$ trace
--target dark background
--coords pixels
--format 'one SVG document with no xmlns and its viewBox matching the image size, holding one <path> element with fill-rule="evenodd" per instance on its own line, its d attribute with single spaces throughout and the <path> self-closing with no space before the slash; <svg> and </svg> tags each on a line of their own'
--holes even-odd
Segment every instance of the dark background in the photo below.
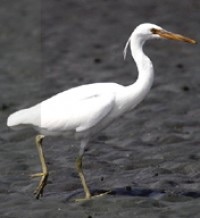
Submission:
<svg viewBox="0 0 200 218">
<path fill-rule="evenodd" d="M 34 142 L 35 132 L 31 129 L 16 131 L 11 130 L 6 127 L 6 120 L 9 114 L 17 110 L 31 106 L 57 93 L 77 85 L 89 83 L 111 81 L 126 85 L 134 81 L 137 75 L 135 66 L 128 52 L 127 61 L 123 61 L 123 48 L 133 29 L 140 23 L 149 22 L 159 25 L 166 29 L 192 37 L 199 41 L 200 5 L 199 1 L 149 0 L 103 0 L 99 1 L 85 0 L 50 0 L 46 1 L 26 0 L 14 1 L 2 0 L 0 10 L 0 216 L 4 218 L 33 217 L 94 217 L 174 217 L 199 217 L 200 191 L 200 154 L 199 117 L 200 113 L 199 102 L 200 96 L 199 45 L 192 45 L 179 42 L 161 40 L 148 42 L 145 49 L 146 53 L 151 57 L 155 68 L 155 82 L 149 95 L 134 111 L 125 115 L 103 132 L 92 142 L 85 156 L 84 167 L 88 183 L 92 190 L 99 189 L 112 190 L 113 194 L 105 197 L 81 203 L 75 203 L 70 200 L 83 195 L 81 185 L 75 170 L 74 163 L 79 147 L 79 142 L 71 141 L 61 137 L 51 138 L 45 138 L 44 145 L 50 171 L 49 183 L 46 188 L 44 196 L 40 201 L 33 198 L 32 192 L 37 184 L 37 179 L 30 179 L 29 175 L 36 172 L 40 172 L 40 165 Z"/>
</svg>

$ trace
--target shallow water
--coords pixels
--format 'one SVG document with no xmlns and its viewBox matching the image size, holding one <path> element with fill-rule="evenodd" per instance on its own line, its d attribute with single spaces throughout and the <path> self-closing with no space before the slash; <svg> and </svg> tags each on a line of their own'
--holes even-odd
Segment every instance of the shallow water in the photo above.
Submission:
<svg viewBox="0 0 200 218">
<path fill-rule="evenodd" d="M 6 123 L 7 116 L 16 110 L 30 106 L 63 90 L 77 85 L 96 82 L 112 81 L 126 85 L 136 78 L 136 67 L 129 56 L 125 62 L 122 55 L 123 48 L 134 27 L 143 22 L 151 22 L 160 25 L 169 30 L 184 34 L 199 40 L 200 3 L 194 0 L 190 2 L 183 0 L 179 6 L 175 1 L 165 0 L 161 2 L 155 1 L 121 1 L 117 0 L 103 1 L 79 0 L 54 0 L 44 1 L 23 0 L 16 2 L 2 1 L 0 11 L 1 23 L 0 46 L 0 66 L 1 70 L 0 79 L 0 112 L 1 117 L 0 124 L 0 216 L 4 218 L 34 217 L 84 217 L 88 218 L 119 217 L 190 217 L 199 217 L 200 191 L 200 172 L 199 97 L 200 78 L 199 69 L 199 45 L 190 45 L 179 42 L 167 41 L 155 41 L 147 43 L 146 51 L 154 63 L 155 69 L 155 82 L 149 95 L 134 111 L 127 114 L 103 132 L 92 142 L 84 158 L 84 167 L 87 179 L 92 192 L 105 191 L 112 191 L 109 195 L 89 201 L 74 204 L 73 199 L 84 195 L 79 179 L 75 171 L 74 163 L 80 143 L 62 138 L 46 138 L 44 146 L 50 172 L 49 182 L 45 190 L 44 197 L 38 201 L 34 199 L 32 193 L 37 183 L 37 179 L 31 179 L 28 175 L 40 171 L 40 165 L 34 143 L 35 132 L 30 129 L 19 131 L 14 131 L 7 128 Z"/>
</svg>

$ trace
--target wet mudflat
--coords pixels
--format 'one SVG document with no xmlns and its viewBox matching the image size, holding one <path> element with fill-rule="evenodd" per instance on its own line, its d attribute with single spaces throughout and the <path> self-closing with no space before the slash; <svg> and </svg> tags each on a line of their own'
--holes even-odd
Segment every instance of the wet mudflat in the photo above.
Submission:
<svg viewBox="0 0 200 218">
<path fill-rule="evenodd" d="M 98 82 L 115 82 L 126 85 L 134 81 L 137 75 L 135 66 L 130 56 L 124 62 L 122 53 L 125 43 L 135 26 L 144 22 L 149 22 L 157 24 L 171 31 L 181 33 L 199 40 L 200 3 L 196 1 L 189 1 L 183 0 L 180 5 L 175 1 L 142 1 L 118 0 L 102 1 L 80 0 L 54 0 L 44 1 L 23 0 L 15 2 L 2 1 L 0 11 L 1 27 L 0 40 L 0 113 L 0 217 L 8 218 L 28 217 L 32 218 L 53 217 L 84 217 L 88 218 L 119 217 L 194 217 L 199 217 L 200 211 L 200 119 L 200 102 L 199 45 L 190 45 L 179 42 L 167 41 L 155 41 L 147 43 L 145 50 L 152 60 L 155 68 L 155 81 L 151 91 L 145 100 L 133 111 L 125 115 L 93 140 L 85 155 L 84 162 L 84 167 L 87 179 L 92 192 L 111 191 L 107 196 L 89 201 L 74 204 L 73 199 L 82 197 L 83 193 L 79 179 L 75 171 L 74 163 L 79 147 L 79 142 L 59 137 L 45 139 L 44 146 L 50 172 L 49 181 L 42 199 L 35 200 L 32 193 L 38 181 L 28 176 L 33 173 L 40 172 L 40 165 L 34 142 L 35 131 L 31 129 L 16 131 L 11 130 L 6 127 L 6 120 L 9 114 L 19 109 L 30 106 L 68 88 L 83 84 Z"/>
</svg>

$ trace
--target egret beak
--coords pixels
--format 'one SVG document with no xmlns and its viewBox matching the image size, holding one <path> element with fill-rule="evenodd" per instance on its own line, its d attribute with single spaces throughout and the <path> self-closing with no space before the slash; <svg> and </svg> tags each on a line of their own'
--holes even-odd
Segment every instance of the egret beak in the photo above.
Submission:
<svg viewBox="0 0 200 218">
<path fill-rule="evenodd" d="M 153 29 L 151 30 L 153 34 L 157 34 L 158 35 L 162 38 L 173 40 L 181 41 L 193 44 L 196 44 L 197 42 L 197 41 L 192 39 L 179 34 L 174 33 L 163 30 L 155 29 Z"/>
</svg>

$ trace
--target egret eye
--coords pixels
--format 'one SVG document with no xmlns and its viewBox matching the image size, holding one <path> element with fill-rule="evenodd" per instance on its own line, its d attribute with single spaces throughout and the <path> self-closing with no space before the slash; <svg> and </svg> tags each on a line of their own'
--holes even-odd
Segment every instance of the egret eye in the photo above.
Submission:
<svg viewBox="0 0 200 218">
<path fill-rule="evenodd" d="M 158 30 L 154 28 L 153 27 L 150 31 L 154 34 L 157 34 Z"/>
</svg>

